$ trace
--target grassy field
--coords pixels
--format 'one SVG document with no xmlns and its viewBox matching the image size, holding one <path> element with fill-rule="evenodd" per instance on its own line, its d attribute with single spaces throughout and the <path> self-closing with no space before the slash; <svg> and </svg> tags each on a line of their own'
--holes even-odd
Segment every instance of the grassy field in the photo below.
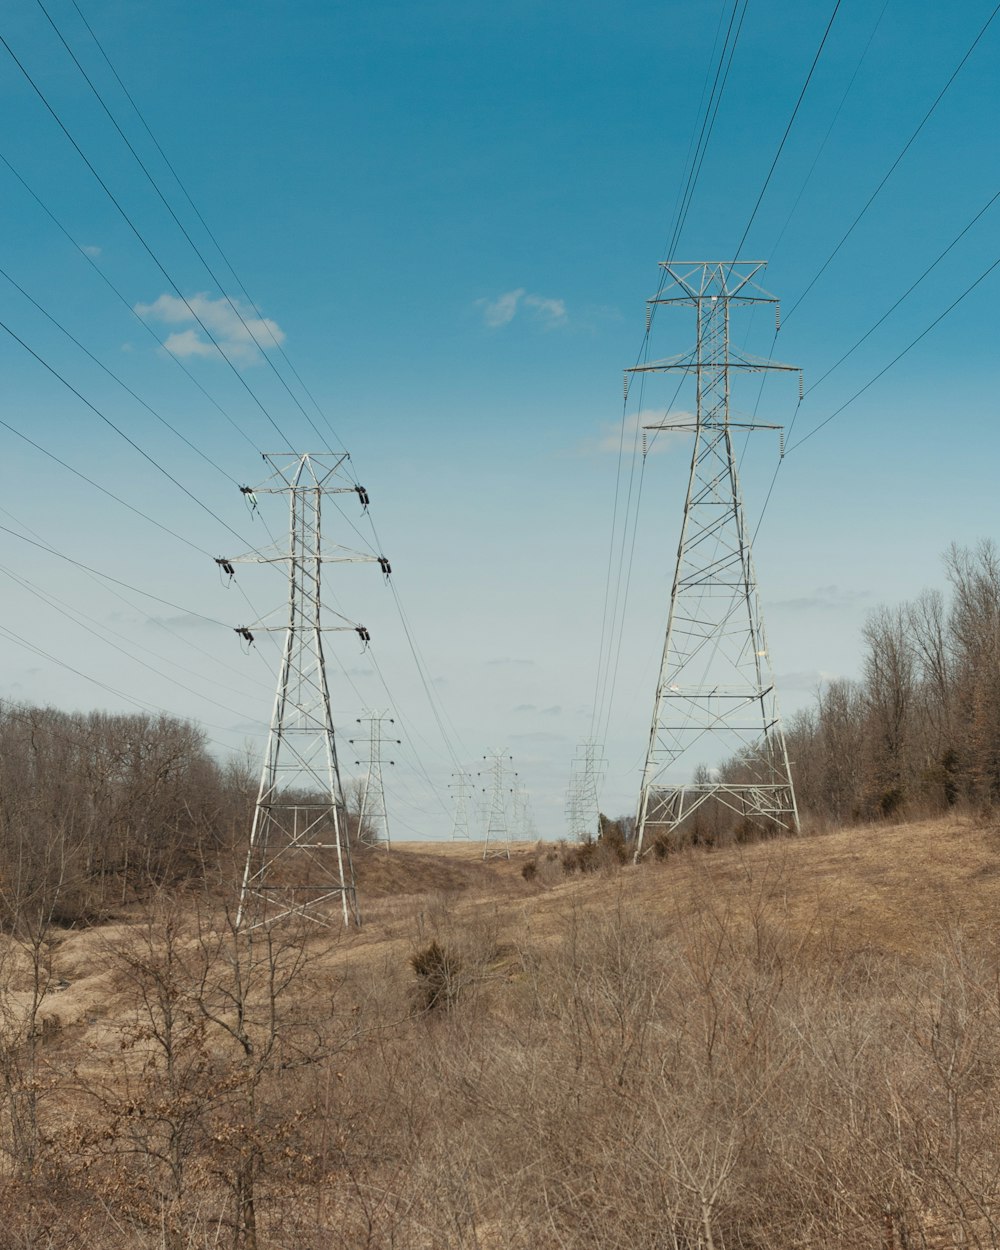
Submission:
<svg viewBox="0 0 1000 1250">
<path fill-rule="evenodd" d="M 358 866 L 364 926 L 355 932 L 290 930 L 247 942 L 206 894 L 167 895 L 102 927 L 5 946 L 0 1246 L 567 1247 L 732 1250 L 997 1246 L 1000 1241 L 1000 932 L 1000 831 L 986 818 L 958 817 L 679 854 L 666 860 L 566 874 L 556 848 L 517 846 L 509 860 L 483 860 L 476 844 L 399 843 Z"/>
</svg>

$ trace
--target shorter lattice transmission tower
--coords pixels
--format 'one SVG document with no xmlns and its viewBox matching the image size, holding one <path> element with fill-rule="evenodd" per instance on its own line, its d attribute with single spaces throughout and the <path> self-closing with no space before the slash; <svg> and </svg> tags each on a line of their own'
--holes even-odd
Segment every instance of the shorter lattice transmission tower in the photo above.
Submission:
<svg viewBox="0 0 1000 1250">
<path fill-rule="evenodd" d="M 533 841 L 537 839 L 537 828 L 535 823 L 532 804 L 530 795 L 521 782 L 519 774 L 515 773 L 512 789 L 512 821 L 513 837 L 520 842 Z"/>
<path fill-rule="evenodd" d="M 489 795 L 485 830 L 483 858 L 510 858 L 511 824 L 511 800 L 513 793 L 513 777 L 508 781 L 508 766 L 512 764 L 512 758 L 506 750 L 496 749 L 483 757 L 490 765 L 487 776 L 489 781 Z"/>
<path fill-rule="evenodd" d="M 798 815 L 760 602 L 733 441 L 734 433 L 781 427 L 730 418 L 731 375 L 744 372 L 799 371 L 796 367 L 758 359 L 731 346 L 729 317 L 734 306 L 774 305 L 777 326 L 778 301 L 754 282 L 764 262 L 667 262 L 661 291 L 648 305 L 684 305 L 696 311 L 697 341 L 693 352 L 636 366 L 629 374 L 692 374 L 697 385 L 695 418 L 667 415 L 644 429 L 655 432 L 682 430 L 695 435 L 663 650 L 637 812 L 637 860 L 648 837 L 670 837 L 686 823 L 704 818 L 744 825 L 798 830 Z"/>
<path fill-rule="evenodd" d="M 370 638 L 365 627 L 340 617 L 332 625 L 325 622 L 322 606 L 322 569 L 329 563 L 377 562 L 380 558 L 322 543 L 322 502 L 329 495 L 356 493 L 364 507 L 369 500 L 365 491 L 351 480 L 347 453 L 266 453 L 272 474 L 262 485 L 243 493 L 287 495 L 290 505 L 288 548 L 257 551 L 226 561 L 287 565 L 288 595 L 285 609 L 236 630 L 251 645 L 256 632 L 284 632 L 284 643 L 266 750 L 240 895 L 237 924 L 251 927 L 299 914 L 325 924 L 339 911 L 344 923 L 359 922 L 355 881 L 322 639 L 327 631 L 354 632 L 365 646 Z M 283 622 L 272 620 L 280 612 Z"/>
<path fill-rule="evenodd" d="M 567 793 L 566 814 L 570 838 L 582 842 L 592 841 L 600 835 L 599 789 L 605 761 L 597 743 L 587 740 L 577 748 L 577 753 L 572 762 L 569 785 Z"/>
<path fill-rule="evenodd" d="M 472 825 L 474 817 L 474 783 L 471 773 L 461 770 L 452 774 L 452 781 L 448 786 L 453 795 L 455 806 L 452 840 L 470 840 L 472 836 Z"/>
<path fill-rule="evenodd" d="M 357 724 L 369 724 L 369 733 L 366 739 L 358 740 L 350 739 L 351 745 L 366 746 L 367 759 L 354 761 L 359 766 L 365 766 L 366 770 L 362 786 L 358 814 L 358 840 L 366 845 L 390 848 L 390 837 L 383 776 L 383 745 L 401 745 L 400 739 L 385 735 L 384 726 L 395 726 L 395 720 L 386 712 L 369 712 L 357 719 Z M 396 763 L 391 759 L 386 761 L 390 766 Z"/>
</svg>

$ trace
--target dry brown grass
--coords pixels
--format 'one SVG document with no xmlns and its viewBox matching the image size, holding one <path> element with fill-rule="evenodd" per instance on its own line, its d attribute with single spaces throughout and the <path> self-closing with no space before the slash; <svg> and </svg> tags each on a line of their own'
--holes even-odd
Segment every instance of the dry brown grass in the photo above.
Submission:
<svg viewBox="0 0 1000 1250">
<path fill-rule="evenodd" d="M 12 1050 L 0 1045 L 0 1148 L 0 1248 L 254 1245 L 236 1215 L 241 1143 L 254 1142 L 258 1247 L 577 1248 L 600 1250 L 932 1250 L 1000 1246 L 1000 834 L 990 820 L 954 819 L 856 829 L 716 851 L 688 850 L 665 861 L 526 883 L 520 871 L 536 848 L 484 863 L 469 844 L 400 844 L 363 862 L 359 885 L 367 923 L 357 932 L 289 936 L 306 957 L 268 1018 L 264 981 L 246 999 L 260 1059 L 268 1035 L 275 1048 L 247 1102 L 248 1059 L 199 1011 L 234 983 L 224 925 L 208 965 L 194 902 L 102 929 L 61 935 L 51 951 L 51 986 L 42 1010 L 60 1023 L 45 1039 L 37 1071 L 40 1158 L 23 1168 L 9 1129 L 18 1079 Z M 156 1059 L 158 1042 L 141 1020 L 167 945 L 174 951 L 169 993 L 180 1027 L 175 1075 Z M 173 1180 L 147 1145 L 176 1120 L 185 1126 L 183 1178 Z M 8 967 L 7 1036 L 29 975 L 21 953 Z M 442 975 L 447 994 L 427 994 L 428 978 Z"/>
</svg>

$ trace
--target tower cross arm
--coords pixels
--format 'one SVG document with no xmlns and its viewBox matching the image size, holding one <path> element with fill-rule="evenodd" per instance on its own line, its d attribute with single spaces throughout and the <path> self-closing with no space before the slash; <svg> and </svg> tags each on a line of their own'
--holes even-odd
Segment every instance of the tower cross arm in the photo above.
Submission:
<svg viewBox="0 0 1000 1250">
<path fill-rule="evenodd" d="M 251 551 L 234 557 L 228 557 L 229 563 L 277 564 L 295 560 L 299 562 L 310 561 L 325 563 L 376 563 L 380 561 L 378 556 L 336 545 L 325 547 L 322 552 L 309 552 L 292 554 L 285 550 L 274 547 Z"/>
</svg>

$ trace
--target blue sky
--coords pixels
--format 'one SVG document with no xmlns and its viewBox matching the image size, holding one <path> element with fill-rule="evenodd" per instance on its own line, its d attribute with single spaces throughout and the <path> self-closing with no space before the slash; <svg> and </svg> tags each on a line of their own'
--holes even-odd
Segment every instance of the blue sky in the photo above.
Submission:
<svg viewBox="0 0 1000 1250">
<path fill-rule="evenodd" d="M 5 534 L 0 565 L 116 634 L 111 646 L 4 574 L 7 628 L 120 693 L 110 692 L 0 637 L 0 696 L 72 708 L 129 707 L 124 696 L 200 720 L 219 749 L 260 744 L 273 697 L 274 649 L 244 656 L 232 632 L 190 616 L 241 624 L 252 612 L 241 591 L 221 584 L 210 558 L 245 548 L 265 540 L 233 483 L 261 481 L 259 451 L 284 450 L 251 390 L 298 449 L 315 450 L 316 434 L 222 303 L 222 289 L 245 300 L 85 30 L 83 12 L 233 266 L 353 459 L 425 666 L 435 717 L 388 590 L 368 565 L 338 570 L 332 589 L 343 612 L 369 626 L 388 694 L 353 636 L 332 636 L 331 686 L 338 717 L 349 729 L 364 705 L 397 709 L 403 738 L 388 797 L 397 836 L 447 835 L 450 758 L 439 716 L 463 765 L 506 746 L 530 792 L 538 832 L 559 837 L 569 762 L 592 719 L 622 411 L 622 370 L 636 360 L 718 44 L 733 3 L 212 4 L 45 0 L 45 6 L 216 274 L 212 278 L 159 201 L 34 0 L 6 7 L 0 32 L 172 278 L 229 347 L 232 371 L 178 311 L 170 285 L 4 48 L 0 48 L 0 100 L 8 121 L 0 152 L 89 256 L 80 255 L 4 164 L 0 168 L 5 227 L 0 266 L 202 455 L 161 425 L 0 277 L 0 319 L 189 492 L 157 471 L 7 334 L 0 336 L 4 420 L 180 536 L 169 536 L 0 428 L 6 474 L 0 522 L 180 606 L 121 600 L 79 570 Z M 897 300 L 1000 188 L 1000 150 L 994 126 L 1000 17 L 990 26 L 855 230 L 799 305 L 798 301 L 949 80 L 994 6 L 843 0 L 741 254 L 770 262 L 763 285 L 783 300 L 784 323 L 772 355 L 803 367 L 807 389 Z M 784 710 L 806 705 L 823 677 L 856 675 L 865 613 L 941 582 L 942 549 L 996 535 L 996 270 L 896 366 L 784 462 L 754 550 Z M 676 252 L 686 258 L 728 258 L 740 242 L 834 6 L 751 0 Z M 607 746 L 606 810 L 634 806 L 662 640 L 690 446 L 680 441 L 648 457 Z M 997 258 L 995 204 L 873 335 L 802 403 L 790 445 L 838 408 L 949 306 Z M 743 463 L 746 505 L 754 525 L 776 464 L 776 440 L 758 434 Z M 656 317 L 652 352 L 669 356 L 693 345 L 689 312 Z M 795 381 L 777 379 L 764 388 L 760 418 L 788 424 L 796 407 Z M 283 599 L 279 579 L 247 565 L 238 583 L 261 612 Z M 740 315 L 733 334 L 759 355 L 773 351 L 770 324 Z M 142 327 L 156 329 L 217 408 Z M 753 410 L 757 382 L 735 391 L 735 408 Z M 643 405 L 663 409 L 670 394 L 651 385 Z M 279 534 L 285 518 L 276 505 L 267 522 Z"/>
</svg>

